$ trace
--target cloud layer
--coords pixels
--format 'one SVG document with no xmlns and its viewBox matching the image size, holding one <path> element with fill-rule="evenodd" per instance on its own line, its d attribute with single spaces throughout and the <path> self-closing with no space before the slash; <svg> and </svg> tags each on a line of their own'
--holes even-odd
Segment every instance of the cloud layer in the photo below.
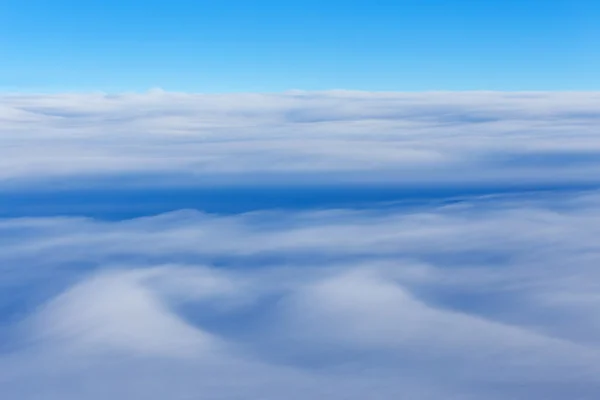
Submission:
<svg viewBox="0 0 600 400">
<path fill-rule="evenodd" d="M 600 251 L 600 193 L 594 191 L 555 196 L 517 196 L 474 199 L 447 206 L 301 212 L 268 211 L 228 216 L 209 215 L 193 210 L 113 222 L 84 218 L 20 218 L 0 220 L 0 335 L 3 339 L 0 358 L 0 392 L 12 399 L 33 399 L 44 393 L 48 399 L 202 398 L 207 399 L 285 398 L 378 399 L 467 399 L 596 398 L 600 393 L 600 335 L 598 290 Z"/>
<path fill-rule="evenodd" d="M 158 90 L 142 94 L 107 95 L 103 94 L 0 95 L 0 175 L 4 183 L 52 177 L 62 179 L 94 176 L 151 175 L 154 182 L 162 175 L 188 182 L 215 181 L 253 179 L 328 181 L 335 180 L 401 182 L 560 182 L 597 182 L 600 170 L 600 143 L 597 138 L 600 115 L 600 93 L 511 93 L 479 92 L 449 93 L 378 93 L 339 91 L 323 92 L 292 92 L 280 94 L 235 94 L 213 95 L 170 93 Z"/>
<path fill-rule="evenodd" d="M 213 400 L 274 399 L 390 400 L 395 399 L 597 399 L 600 395 L 600 285 L 600 141 L 598 137 L 600 97 L 599 93 L 374 93 L 342 91 L 212 95 L 169 93 L 157 90 L 142 94 L 0 95 L 0 320 L 0 397 L 14 399 L 196 399 Z"/>
</svg>

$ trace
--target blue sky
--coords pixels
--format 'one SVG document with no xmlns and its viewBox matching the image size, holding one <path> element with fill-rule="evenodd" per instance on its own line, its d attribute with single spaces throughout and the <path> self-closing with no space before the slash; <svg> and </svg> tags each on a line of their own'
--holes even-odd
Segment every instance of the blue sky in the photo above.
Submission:
<svg viewBox="0 0 600 400">
<path fill-rule="evenodd" d="M 425 90 L 590 90 L 598 88 L 594 73 L 600 69 L 600 57 L 595 45 L 600 39 L 599 29 L 595 23 L 600 16 L 598 2 L 591 0 L 498 0 L 480 1 L 454 0 L 336 1 L 206 0 L 138 1 L 6 0 L 0 6 L 0 89 L 12 91 L 137 91 L 155 87 L 179 91 L 214 92 L 266 92 L 293 89 L 319 90 L 336 88 L 370 90 L 416 91 Z"/>
</svg>

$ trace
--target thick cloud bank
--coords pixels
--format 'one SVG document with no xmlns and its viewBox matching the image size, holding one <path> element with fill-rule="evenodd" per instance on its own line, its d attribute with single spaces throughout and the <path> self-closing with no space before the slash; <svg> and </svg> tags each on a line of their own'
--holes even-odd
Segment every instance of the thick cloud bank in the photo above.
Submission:
<svg viewBox="0 0 600 400">
<path fill-rule="evenodd" d="M 144 94 L 0 95 L 0 398 L 14 400 L 184 400 L 317 400 L 469 400 L 600 399 L 600 136 L 600 93 L 437 93 L 403 94 L 348 92 L 200 95 L 154 91 Z"/>
<path fill-rule="evenodd" d="M 197 211 L 180 211 L 156 216 L 112 222 L 83 218 L 14 218 L 0 221 L 0 394 L 11 399 L 241 399 L 533 399 L 596 399 L 600 394 L 600 298 L 598 294 L 600 250 L 600 194 L 594 191 L 550 196 L 520 196 L 481 198 L 446 206 L 405 209 L 333 210 L 294 213 L 269 211 L 229 216 L 208 215 Z"/>
<path fill-rule="evenodd" d="M 100 94 L 0 95 L 0 179 L 12 182 L 46 177 L 69 178 L 94 175 L 117 176 L 124 174 L 164 175 L 174 179 L 241 179 L 241 175 L 262 179 L 289 179 L 289 175 L 315 180 L 387 181 L 408 182 L 435 181 L 516 182 L 597 182 L 600 171 L 600 143 L 597 139 L 600 116 L 600 95 L 596 93 L 505 93 L 483 92 L 402 94 L 334 91 L 330 92 L 293 92 L 281 94 L 236 94 L 214 95 L 186 94 L 152 91 L 145 94 L 104 95 Z"/>
</svg>

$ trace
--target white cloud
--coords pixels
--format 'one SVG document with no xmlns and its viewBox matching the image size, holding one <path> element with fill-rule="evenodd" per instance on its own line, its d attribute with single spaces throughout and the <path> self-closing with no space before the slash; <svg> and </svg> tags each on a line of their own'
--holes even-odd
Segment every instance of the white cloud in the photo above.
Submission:
<svg viewBox="0 0 600 400">
<path fill-rule="evenodd" d="M 215 215 L 189 209 L 117 222 L 81 217 L 18 218 L 18 200 L 11 199 L 0 225 L 0 397 L 15 399 L 117 399 L 357 399 L 596 399 L 600 394 L 600 296 L 600 243 L 600 192 L 499 195 L 467 199 L 451 204 L 377 204 L 367 210 L 325 208 L 315 211 L 262 211 L 236 215 Z M 143 94 L 0 95 L 0 187 L 38 188 L 40 184 L 119 186 L 112 179 L 158 186 L 176 184 L 256 184 L 262 180 L 287 183 L 334 183 L 341 180 L 428 185 L 466 183 L 523 185 L 531 190 L 542 184 L 598 183 L 600 172 L 600 93 L 374 93 L 341 91 L 270 94 L 204 95 L 153 91 Z M 56 201 L 77 208 L 77 192 L 69 203 L 55 190 Z M 25 205 L 42 209 L 53 204 Z"/>
<path fill-rule="evenodd" d="M 194 328 L 170 312 L 153 293 L 142 285 L 140 281 L 146 274 L 141 272 L 117 273 L 113 272 L 92 277 L 70 289 L 47 304 L 33 319 L 31 329 L 39 336 L 38 340 L 50 340 L 76 347 L 80 349 L 106 350 L 111 349 L 172 356 L 200 356 L 203 352 L 217 350 L 220 345 L 218 340 L 211 335 Z M 170 270 L 168 275 L 177 278 L 177 269 Z M 207 289 L 201 282 L 197 282 L 199 289 Z"/>
<path fill-rule="evenodd" d="M 186 181 L 217 176 L 238 180 L 250 174 L 254 179 L 283 179 L 298 175 L 314 180 L 378 180 L 404 182 L 453 181 L 521 182 L 594 181 L 600 171 L 598 130 L 600 95 L 596 93 L 497 93 L 491 92 L 433 93 L 303 92 L 276 94 L 247 94 L 203 95 L 151 91 L 145 94 L 104 95 L 100 94 L 0 95 L 0 178 L 15 181 L 52 177 L 69 178 L 93 175 L 117 176 L 123 174 L 163 174 Z"/>
<path fill-rule="evenodd" d="M 0 392 L 14 399 L 33 399 L 43 392 L 50 399 L 196 398 L 219 399 L 268 398 L 395 399 L 404 396 L 421 399 L 596 398 L 600 393 L 600 367 L 598 310 L 600 194 L 593 192 L 550 197 L 516 196 L 485 198 L 453 205 L 415 209 L 335 210 L 312 212 L 261 212 L 227 217 L 188 211 L 115 222 L 78 218 L 7 219 L 0 221 Z"/>
</svg>

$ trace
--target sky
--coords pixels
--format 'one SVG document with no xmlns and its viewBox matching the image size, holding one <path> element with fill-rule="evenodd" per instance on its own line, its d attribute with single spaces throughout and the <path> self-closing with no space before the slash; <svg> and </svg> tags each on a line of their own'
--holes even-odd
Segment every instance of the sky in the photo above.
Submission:
<svg viewBox="0 0 600 400">
<path fill-rule="evenodd" d="M 161 0 L 85 1 L 63 0 L 4 0 L 0 7 L 0 90 L 23 92 L 105 91 L 109 92 L 142 91 L 157 87 L 172 91 L 203 92 L 279 92 L 293 89 L 314 90 L 347 89 L 375 91 L 470 90 L 598 90 L 596 71 L 600 70 L 600 57 L 596 44 L 600 39 L 598 2 L 593 0 L 459 0 L 305 1 L 241 0 Z"/>
<path fill-rule="evenodd" d="M 600 92 L 597 85 L 600 3 L 591 1 L 467 1 L 463 0 L 325 1 L 17 1 L 0 2 L 0 398 L 15 400 L 283 400 L 451 400 L 595 400 L 600 398 Z"/>
</svg>

